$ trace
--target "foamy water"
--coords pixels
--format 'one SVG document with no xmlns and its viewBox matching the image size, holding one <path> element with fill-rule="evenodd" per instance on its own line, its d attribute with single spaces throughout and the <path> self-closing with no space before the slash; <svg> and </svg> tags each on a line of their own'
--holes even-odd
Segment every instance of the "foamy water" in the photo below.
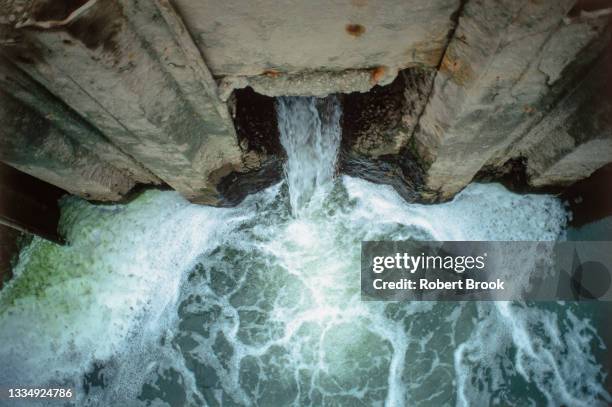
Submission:
<svg viewBox="0 0 612 407">
<path fill-rule="evenodd" d="M 497 185 L 470 185 L 450 203 L 427 206 L 407 203 L 389 187 L 347 177 L 333 180 L 335 157 L 323 154 L 319 163 L 327 166 L 323 176 L 302 166 L 287 165 L 288 181 L 251 196 L 235 209 L 209 208 L 190 204 L 174 192 L 147 191 L 128 205 L 97 206 L 72 197 L 63 202 L 61 225 L 70 243 L 63 248 L 36 238 L 21 254 L 14 278 L 0 294 L 0 385 L 70 386 L 77 390 L 73 405 L 110 406 L 167 405 L 178 406 L 343 406 L 534 405 L 603 406 L 612 401 L 602 386 L 605 376 L 595 354 L 605 346 L 581 304 L 463 303 L 405 303 L 361 302 L 360 297 L 360 241 L 365 240 L 437 239 L 442 240 L 562 240 L 568 216 L 558 199 L 546 195 L 516 195 Z M 314 100 L 300 100 L 300 108 L 310 105 L 309 121 L 319 114 Z M 292 178 L 296 167 L 310 175 L 304 185 Z M 290 157 L 307 156 L 302 150 Z"/>
<path fill-rule="evenodd" d="M 341 135 L 340 121 L 341 115 L 340 101 L 334 96 L 324 99 L 320 99 L 312 97 L 282 97 L 277 99 L 277 113 L 279 126 L 280 140 L 287 154 L 288 158 L 285 164 L 285 177 L 287 182 L 291 207 L 293 215 L 302 215 L 320 206 L 332 187 Z"/>
<path fill-rule="evenodd" d="M 448 204 L 432 206 L 408 205 L 389 188 L 344 176 L 322 209 L 308 218 L 293 218 L 287 208 L 285 187 L 277 186 L 250 198 L 238 209 L 216 209 L 191 205 L 172 192 L 147 192 L 127 206 L 95 206 L 74 198 L 64 202 L 62 223 L 71 244 L 62 248 L 37 238 L 21 255 L 14 280 L 0 293 L 0 361 L 0 385 L 53 383 L 75 386 L 80 401 L 74 405 L 145 405 L 145 400 L 183 400 L 189 405 L 358 405 L 358 399 L 367 405 L 480 405 L 492 402 L 522 404 L 604 405 L 610 399 L 602 387 L 603 374 L 592 352 L 603 344 L 579 305 L 550 304 L 536 307 L 513 303 L 451 304 L 419 303 L 362 303 L 359 298 L 359 241 L 366 239 L 430 238 L 456 240 L 551 240 L 562 236 L 566 215 L 560 203 L 552 197 L 513 194 L 496 185 L 472 185 Z"/>
</svg>

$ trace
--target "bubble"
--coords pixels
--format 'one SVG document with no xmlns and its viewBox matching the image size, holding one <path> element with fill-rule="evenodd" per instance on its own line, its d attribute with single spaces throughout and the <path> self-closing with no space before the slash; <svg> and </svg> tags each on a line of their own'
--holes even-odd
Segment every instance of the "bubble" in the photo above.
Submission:
<svg viewBox="0 0 612 407">
<path fill-rule="evenodd" d="M 500 303 L 403 303 L 361 302 L 360 297 L 360 241 L 370 239 L 511 240 L 553 240 L 563 238 L 567 214 L 557 199 L 544 195 L 516 195 L 497 185 L 470 185 L 450 202 L 436 205 L 407 204 L 390 188 L 345 176 L 336 183 L 322 209 L 296 219 L 289 212 L 281 184 L 250 197 L 235 209 L 218 209 L 192 205 L 173 192 L 148 191 L 128 205 L 93 205 L 75 198 L 62 201 L 62 226 L 70 244 L 62 247 L 36 239 L 21 253 L 14 278 L 0 294 L 1 384 L 63 384 L 77 388 L 74 405 L 300 405 L 470 405 L 503 404 L 604 405 L 611 400 L 603 385 L 605 377 L 594 351 L 603 345 L 595 328 L 579 305 Z"/>
</svg>

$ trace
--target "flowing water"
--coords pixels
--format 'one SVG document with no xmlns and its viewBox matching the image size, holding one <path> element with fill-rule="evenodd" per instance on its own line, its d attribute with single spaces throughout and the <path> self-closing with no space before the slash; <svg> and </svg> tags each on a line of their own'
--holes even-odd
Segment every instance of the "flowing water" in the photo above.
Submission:
<svg viewBox="0 0 612 407">
<path fill-rule="evenodd" d="M 356 406 L 529 405 L 604 406 L 612 401 L 604 386 L 606 372 L 601 363 L 609 354 L 594 322 L 595 308 L 573 303 L 393 303 L 360 301 L 360 241 L 365 240 L 425 239 L 454 240 L 552 240 L 564 238 L 567 215 L 559 200 L 547 195 L 516 195 L 495 184 L 469 186 L 450 203 L 428 206 L 406 203 L 391 188 L 348 177 L 334 178 L 336 154 L 340 138 L 338 102 L 333 99 L 288 98 L 278 100 L 279 128 L 288 156 L 285 182 L 251 196 L 237 208 L 223 209 L 191 205 L 174 192 L 147 191 L 129 204 L 96 206 L 74 197 L 63 200 L 61 226 L 70 244 L 63 248 L 36 238 L 22 252 L 12 281 L 0 294 L 0 386 L 71 386 L 77 391 L 73 405 L 110 406 Z"/>
<path fill-rule="evenodd" d="M 277 110 L 281 144 L 287 153 L 288 159 L 285 165 L 285 178 L 287 182 L 290 204 L 294 215 L 303 217 L 314 209 L 319 208 L 331 190 L 341 136 L 340 122 L 341 112 L 337 97 L 333 96 L 325 99 L 288 97 L 282 97 L 278 99 Z"/>
</svg>

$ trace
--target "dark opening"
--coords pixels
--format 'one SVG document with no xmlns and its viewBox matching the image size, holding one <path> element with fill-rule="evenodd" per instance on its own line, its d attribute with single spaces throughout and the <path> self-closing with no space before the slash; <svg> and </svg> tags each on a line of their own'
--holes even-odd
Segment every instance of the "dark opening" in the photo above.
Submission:
<svg viewBox="0 0 612 407">
<path fill-rule="evenodd" d="M 430 69 L 416 68 L 403 70 L 391 84 L 384 86 L 376 85 L 370 91 L 362 93 L 357 92 L 340 95 L 343 107 L 342 120 L 342 136 L 338 168 L 341 173 L 392 186 L 408 201 L 414 201 L 419 199 L 424 177 L 423 168 L 416 154 L 411 138 L 429 95 L 434 72 Z M 233 173 L 225 177 L 219 185 L 227 205 L 235 204 L 244 198 L 247 194 L 278 182 L 282 177 L 282 162 L 287 158 L 280 141 L 275 105 L 275 98 L 262 95 L 249 87 L 233 92 L 233 117 L 241 149 L 245 152 L 255 152 L 266 158 L 260 167 L 246 173 Z"/>
<path fill-rule="evenodd" d="M 527 163 L 525 157 L 518 157 L 507 160 L 501 167 L 485 166 L 474 176 L 474 182 L 498 182 L 500 183 L 510 190 L 519 193 L 527 193 L 534 192 L 537 190 L 528 184 L 527 167 Z"/>
<path fill-rule="evenodd" d="M 0 163 L 0 190 L 2 190 L 2 198 L 0 202 L 0 223 L 20 230 L 24 230 L 58 243 L 64 242 L 57 229 L 60 215 L 58 201 L 66 192 L 54 186 L 15 169 L 3 163 Z"/>
<path fill-rule="evenodd" d="M 610 185 L 612 185 L 612 164 L 608 164 L 593 173 L 592 175 L 585 179 L 577 182 L 570 186 L 562 193 L 561 198 L 568 203 L 570 209 L 573 215 L 570 224 L 575 227 L 579 227 L 583 225 L 603 218 L 612 215 L 612 196 L 610 193 Z"/>
<path fill-rule="evenodd" d="M 612 2 L 609 0 L 578 0 L 576 3 L 568 13 L 568 17 L 579 17 L 582 11 L 592 12 L 595 11 L 610 8 L 612 8 Z"/>
<path fill-rule="evenodd" d="M 412 136 L 431 90 L 433 71 L 414 67 L 401 71 L 391 84 L 384 86 L 375 85 L 370 91 L 363 93 L 354 92 L 343 96 L 342 140 L 341 144 L 340 171 L 346 174 L 378 183 L 390 185 L 403 197 L 410 202 L 419 198 L 424 176 L 422 164 L 415 153 Z"/>
<path fill-rule="evenodd" d="M 400 74 L 391 84 L 384 86 L 375 85 L 369 92 L 362 93 L 356 92 L 344 95 L 343 100 L 342 133 L 342 139 L 341 146 L 345 151 L 357 149 L 364 153 L 375 150 L 378 146 L 393 141 L 397 135 L 396 131 L 401 125 L 402 116 L 406 102 L 404 95 L 405 85 L 404 75 Z"/>
<path fill-rule="evenodd" d="M 248 87 L 234 91 L 235 105 L 233 118 L 238 138 L 241 148 L 246 151 L 253 151 L 273 155 L 284 155 L 284 150 L 280 142 L 275 106 L 275 98 L 256 93 L 252 88 Z"/>
<path fill-rule="evenodd" d="M 38 21 L 61 21 L 65 19 L 76 10 L 85 4 L 89 0 L 65 0 L 63 1 L 56 1 L 38 2 L 32 12 L 33 17 Z"/>
<path fill-rule="evenodd" d="M 245 153 L 252 152 L 259 156 L 261 163 L 256 167 L 241 173 L 233 172 L 223 178 L 219 183 L 218 188 L 222 196 L 221 205 L 233 206 L 239 203 L 248 195 L 268 187 L 280 181 L 282 177 L 282 163 L 286 154 L 280 142 L 274 98 L 256 93 L 252 88 L 248 87 L 234 91 L 233 96 L 233 119 L 240 147 Z"/>
</svg>

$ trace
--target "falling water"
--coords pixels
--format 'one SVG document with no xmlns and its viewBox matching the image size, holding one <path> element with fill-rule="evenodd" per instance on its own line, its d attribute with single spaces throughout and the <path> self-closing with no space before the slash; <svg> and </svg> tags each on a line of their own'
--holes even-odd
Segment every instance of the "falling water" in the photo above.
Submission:
<svg viewBox="0 0 612 407">
<path fill-rule="evenodd" d="M 596 305 L 499 303 L 363 302 L 360 298 L 360 241 L 365 240 L 435 239 L 442 240 L 562 240 L 568 213 L 553 196 L 513 194 L 499 185 L 470 185 L 451 202 L 428 206 L 406 203 L 391 188 L 348 177 L 333 178 L 339 139 L 339 107 L 336 99 L 283 98 L 278 101 L 279 125 L 287 154 L 286 181 L 247 198 L 238 208 L 224 209 L 192 205 L 174 192 L 147 191 L 128 205 L 94 205 L 74 197 L 63 200 L 61 226 L 70 244 L 61 247 L 36 238 L 21 252 L 13 279 L 0 294 L 0 386 L 73 387 L 76 395 L 68 406 L 338 406 L 539 405 L 604 406 L 612 401 L 604 387 L 605 373 L 599 362 L 608 354 L 593 317 L 609 311 Z M 24 405 L 0 399 L 2 405 Z M 28 405 L 48 405 L 41 400 Z"/>
<path fill-rule="evenodd" d="M 285 175 L 289 190 L 291 208 L 294 214 L 300 214 L 310 208 L 315 208 L 321 204 L 324 198 L 331 189 L 336 167 L 336 163 L 341 134 L 340 120 L 341 114 L 340 104 L 334 95 L 324 99 L 320 99 L 312 97 L 282 97 L 277 99 L 277 115 L 280 133 L 280 139 L 288 157 L 285 167 Z"/>
</svg>

